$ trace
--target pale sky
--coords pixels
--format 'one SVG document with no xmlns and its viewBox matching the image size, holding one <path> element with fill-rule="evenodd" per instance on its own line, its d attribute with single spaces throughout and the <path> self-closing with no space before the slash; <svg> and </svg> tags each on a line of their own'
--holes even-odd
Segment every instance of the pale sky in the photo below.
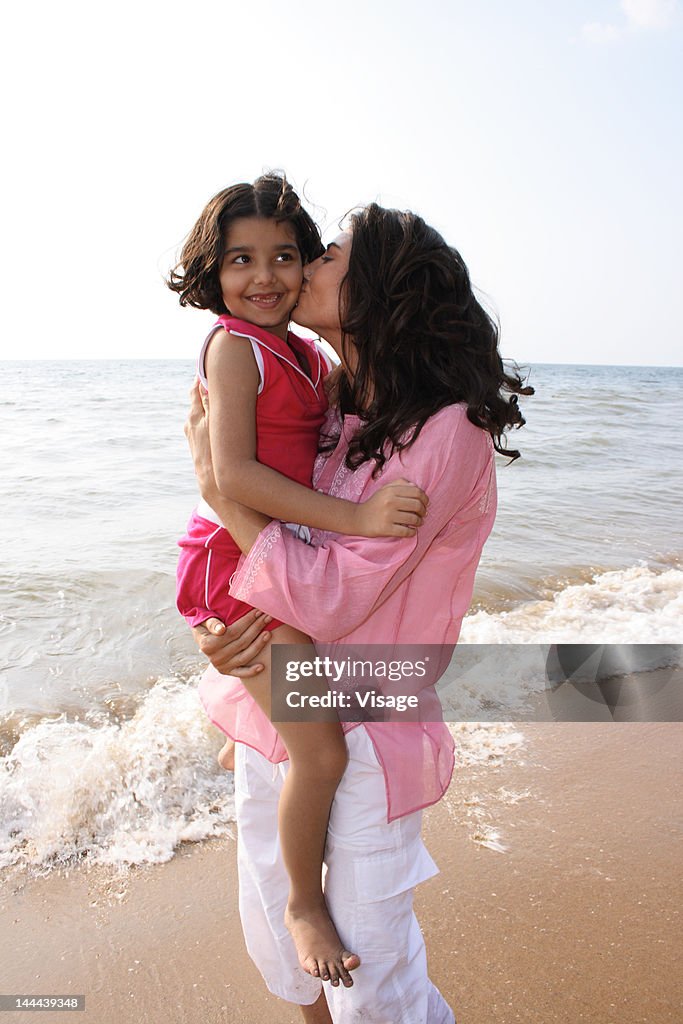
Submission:
<svg viewBox="0 0 683 1024">
<path fill-rule="evenodd" d="M 210 196 L 233 181 L 252 180 L 265 169 L 282 168 L 311 201 L 311 210 L 332 238 L 340 216 L 353 205 L 372 201 L 417 211 L 461 251 L 475 283 L 501 318 L 503 355 L 525 362 L 681 365 L 683 308 L 681 277 L 683 146 L 681 129 L 683 13 L 675 0 L 577 0 L 573 3 L 495 0 L 347 0 L 341 5 L 312 0 L 185 1 L 38 2 L 6 5 L 0 20 L 0 78 L 4 99 L 2 179 L 2 358 L 194 358 L 213 316 L 183 309 L 161 282 L 179 244 Z"/>
</svg>

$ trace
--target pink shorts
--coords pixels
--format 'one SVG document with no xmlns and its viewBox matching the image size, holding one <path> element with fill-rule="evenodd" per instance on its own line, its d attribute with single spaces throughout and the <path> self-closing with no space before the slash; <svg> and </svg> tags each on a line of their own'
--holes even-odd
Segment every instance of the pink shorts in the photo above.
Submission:
<svg viewBox="0 0 683 1024">
<path fill-rule="evenodd" d="M 178 609 L 192 628 L 214 616 L 229 625 L 250 611 L 253 607 L 232 597 L 229 593 L 230 580 L 238 565 L 241 553 L 234 540 L 225 528 L 201 516 L 195 511 L 188 522 L 186 534 L 177 542 L 180 548 L 176 577 L 176 602 Z M 274 620 L 263 627 L 271 631 L 283 624 L 280 620 Z"/>
</svg>

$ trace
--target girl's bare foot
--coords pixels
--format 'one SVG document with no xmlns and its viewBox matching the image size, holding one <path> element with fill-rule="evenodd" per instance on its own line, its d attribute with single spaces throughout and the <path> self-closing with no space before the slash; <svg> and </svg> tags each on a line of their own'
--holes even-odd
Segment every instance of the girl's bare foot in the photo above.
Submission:
<svg viewBox="0 0 683 1024">
<path fill-rule="evenodd" d="M 234 772 L 235 764 L 235 743 L 231 740 L 227 740 L 217 756 L 218 763 L 226 770 Z"/>
<path fill-rule="evenodd" d="M 345 987 L 350 987 L 354 984 L 349 972 L 360 966 L 360 958 L 343 947 L 326 907 L 323 901 L 321 905 L 295 909 L 290 902 L 285 913 L 285 924 L 293 938 L 302 968 L 308 973 L 325 981 L 329 980 L 336 987 L 341 980 Z"/>
</svg>

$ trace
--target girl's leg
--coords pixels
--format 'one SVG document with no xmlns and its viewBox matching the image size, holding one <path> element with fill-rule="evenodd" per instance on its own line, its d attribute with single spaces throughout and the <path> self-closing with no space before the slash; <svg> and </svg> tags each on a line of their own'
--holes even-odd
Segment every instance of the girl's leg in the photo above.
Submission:
<svg viewBox="0 0 683 1024">
<path fill-rule="evenodd" d="M 340 980 L 349 988 L 353 983 L 349 973 L 360 965 L 359 957 L 344 948 L 327 909 L 322 890 L 322 865 L 330 810 L 334 795 L 347 763 L 347 753 L 343 732 L 335 715 L 334 720 L 314 722 L 273 722 L 289 754 L 289 768 L 281 793 L 278 812 L 280 840 L 283 860 L 290 879 L 290 890 L 285 923 L 294 941 L 301 966 L 310 974 L 338 985 Z M 258 677 L 243 680 L 245 687 L 270 718 L 271 650 L 273 644 L 289 644 L 306 645 L 314 658 L 315 651 L 308 637 L 291 627 L 284 625 L 274 630 L 271 642 L 258 657 L 265 669 Z"/>
<path fill-rule="evenodd" d="M 275 996 L 299 1007 L 305 1024 L 333 1024 L 320 980 L 312 977 L 301 968 L 291 936 L 283 928 L 289 881 L 282 859 L 277 826 L 277 810 L 281 790 L 289 765 L 274 766 L 254 750 L 241 744 L 236 747 L 235 804 L 237 827 L 237 859 L 239 890 L 239 910 L 247 951 L 260 972 L 269 991 Z"/>
</svg>

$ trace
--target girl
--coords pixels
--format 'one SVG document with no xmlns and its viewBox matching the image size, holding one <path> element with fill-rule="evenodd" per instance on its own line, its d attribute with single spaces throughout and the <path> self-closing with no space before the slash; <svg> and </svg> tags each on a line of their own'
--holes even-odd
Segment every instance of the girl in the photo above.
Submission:
<svg viewBox="0 0 683 1024">
<path fill-rule="evenodd" d="M 400 478 L 361 504 L 324 495 L 312 489 L 311 478 L 320 429 L 328 406 L 322 378 L 331 367 L 318 345 L 293 335 L 287 328 L 303 282 L 303 265 L 323 254 L 319 231 L 284 178 L 269 173 L 252 184 L 237 184 L 219 193 L 207 205 L 187 239 L 167 285 L 180 295 L 180 304 L 214 311 L 219 316 L 199 356 L 199 376 L 211 395 L 211 438 L 217 485 L 223 495 L 291 525 L 295 531 L 309 527 L 358 536 L 413 536 L 427 507 L 424 492 Z M 351 987 L 350 971 L 359 966 L 359 956 L 343 948 L 325 904 L 320 882 L 329 810 L 348 758 L 340 722 L 329 717 L 324 721 L 275 723 L 291 762 L 279 806 L 279 829 L 283 858 L 291 883 L 284 920 L 294 940 L 301 964 L 311 974 Z M 250 607 L 228 596 L 228 585 L 240 559 L 240 550 L 215 513 L 203 500 L 190 519 L 186 536 L 180 540 L 177 604 L 191 627 L 216 617 L 228 625 L 249 611 Z M 275 643 L 311 645 L 305 656 L 315 657 L 309 636 L 273 618 L 266 626 Z M 270 715 L 270 678 L 260 680 L 260 709 Z M 226 744 L 219 757 L 224 767 L 232 767 L 232 744 Z"/>
</svg>

